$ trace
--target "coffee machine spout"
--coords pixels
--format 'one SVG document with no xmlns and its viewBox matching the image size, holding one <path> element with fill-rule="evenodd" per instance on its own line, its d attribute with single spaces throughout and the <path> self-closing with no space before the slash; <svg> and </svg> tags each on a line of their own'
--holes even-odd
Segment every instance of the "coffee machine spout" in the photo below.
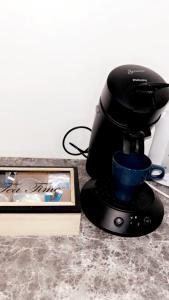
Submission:
<svg viewBox="0 0 169 300">
<path fill-rule="evenodd" d="M 145 135 L 143 131 L 138 131 L 140 132 L 134 132 L 136 133 L 131 132 L 124 134 L 123 139 L 123 147 L 122 151 L 126 154 L 135 153 L 144 154 L 144 141 Z"/>
</svg>

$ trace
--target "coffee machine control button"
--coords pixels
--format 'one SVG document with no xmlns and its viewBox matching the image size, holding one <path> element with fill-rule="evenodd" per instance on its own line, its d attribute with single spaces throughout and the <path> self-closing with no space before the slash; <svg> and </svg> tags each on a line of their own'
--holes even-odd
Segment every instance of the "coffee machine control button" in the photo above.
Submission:
<svg viewBox="0 0 169 300">
<path fill-rule="evenodd" d="M 131 217 L 130 215 L 130 220 L 138 220 L 138 216 L 136 215 L 132 215 Z"/>
<path fill-rule="evenodd" d="M 151 220 L 147 215 L 144 219 L 144 224 L 146 225 L 150 225 L 151 224 Z"/>
<path fill-rule="evenodd" d="M 116 217 L 114 220 L 114 224 L 119 227 L 120 226 L 122 226 L 124 222 L 124 219 L 120 217 Z"/>
</svg>

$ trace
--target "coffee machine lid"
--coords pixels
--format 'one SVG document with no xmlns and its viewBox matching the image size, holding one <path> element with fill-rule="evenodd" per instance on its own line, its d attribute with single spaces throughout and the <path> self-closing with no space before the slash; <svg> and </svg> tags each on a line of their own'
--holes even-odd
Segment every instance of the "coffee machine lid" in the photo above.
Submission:
<svg viewBox="0 0 169 300">
<path fill-rule="evenodd" d="M 100 101 L 101 106 L 104 113 L 107 118 L 118 126 L 124 128 L 135 128 L 141 129 L 145 126 L 150 126 L 157 122 L 159 119 L 163 108 L 167 103 L 169 99 L 169 84 L 166 83 L 162 77 L 153 71 L 143 66 L 135 65 L 123 65 L 111 71 L 107 79 L 107 81 L 102 93 Z"/>
</svg>

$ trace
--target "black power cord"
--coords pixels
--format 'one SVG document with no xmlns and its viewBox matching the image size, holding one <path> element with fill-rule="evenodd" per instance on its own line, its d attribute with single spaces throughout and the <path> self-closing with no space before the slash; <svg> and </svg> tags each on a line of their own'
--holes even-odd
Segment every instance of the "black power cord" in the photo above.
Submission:
<svg viewBox="0 0 169 300">
<path fill-rule="evenodd" d="M 75 127 L 74 127 L 67 131 L 67 132 L 63 138 L 62 145 L 65 151 L 66 152 L 71 155 L 78 156 L 78 155 L 82 155 L 86 158 L 87 158 L 88 148 L 87 148 L 84 150 L 83 150 L 77 146 L 73 143 L 69 142 L 69 144 L 77 150 L 78 150 L 78 153 L 75 153 L 68 151 L 65 145 L 65 141 L 68 135 L 73 131 L 79 129 L 85 129 L 90 131 L 92 130 L 88 127 L 84 126 L 77 126 Z"/>
</svg>

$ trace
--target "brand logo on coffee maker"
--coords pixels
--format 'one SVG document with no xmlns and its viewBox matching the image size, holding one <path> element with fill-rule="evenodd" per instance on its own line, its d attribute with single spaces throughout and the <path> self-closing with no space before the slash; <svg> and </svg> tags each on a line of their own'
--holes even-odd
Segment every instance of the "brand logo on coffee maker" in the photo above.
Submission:
<svg viewBox="0 0 169 300">
<path fill-rule="evenodd" d="M 138 69 L 128 69 L 128 74 L 131 75 L 129 74 L 140 73 L 144 73 L 145 71 L 146 70 Z"/>
<path fill-rule="evenodd" d="M 133 78 L 132 81 L 135 82 L 147 82 L 147 79 L 141 78 Z"/>
</svg>

